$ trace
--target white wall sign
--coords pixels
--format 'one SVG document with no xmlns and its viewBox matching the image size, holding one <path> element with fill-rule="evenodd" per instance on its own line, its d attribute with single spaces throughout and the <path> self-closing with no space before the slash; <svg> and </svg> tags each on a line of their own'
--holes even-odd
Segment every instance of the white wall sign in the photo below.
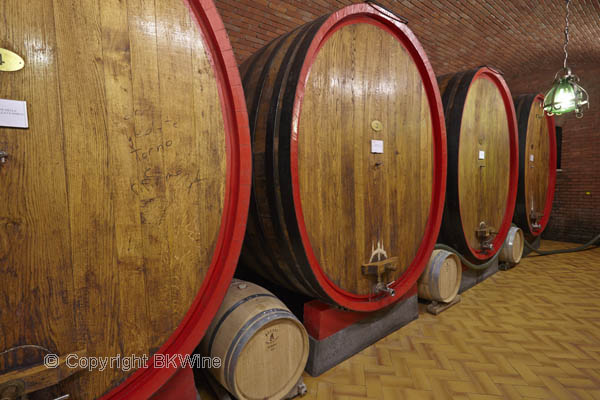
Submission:
<svg viewBox="0 0 600 400">
<path fill-rule="evenodd" d="M 0 127 L 19 128 L 29 128 L 28 122 L 27 105 L 25 101 L 10 100 L 4 99 L 0 99 Z"/>
<path fill-rule="evenodd" d="M 382 140 L 371 140 L 371 153 L 379 154 L 383 154 L 384 152 L 384 141 Z"/>
</svg>

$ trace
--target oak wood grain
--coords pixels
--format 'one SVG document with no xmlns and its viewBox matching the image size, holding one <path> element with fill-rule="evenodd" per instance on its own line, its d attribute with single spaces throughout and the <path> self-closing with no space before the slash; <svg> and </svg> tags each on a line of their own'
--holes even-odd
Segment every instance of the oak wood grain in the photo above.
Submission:
<svg viewBox="0 0 600 400">
<path fill-rule="evenodd" d="M 433 148 L 429 105 L 419 73 L 411 57 L 395 37 L 377 26 L 365 22 L 343 27 L 326 40 L 311 68 L 304 95 L 299 123 L 299 187 L 306 228 L 319 262 L 330 279 L 345 290 L 359 294 L 372 294 L 374 279 L 361 273 L 360 265 L 386 256 L 373 254 L 379 246 L 389 257 L 400 256 L 399 270 L 386 276 L 386 283 L 397 279 L 414 258 L 426 228 L 431 200 L 433 168 Z M 247 100 L 250 109 L 254 159 L 254 191 L 256 206 L 255 222 L 250 224 L 245 246 L 254 248 L 255 260 L 250 260 L 246 249 L 242 256 L 250 264 L 262 261 L 263 272 L 278 282 L 293 287 L 303 287 L 301 274 L 267 274 L 273 264 L 281 266 L 289 262 L 280 253 L 278 243 L 285 239 L 272 232 L 277 229 L 272 198 L 277 198 L 277 182 L 268 176 L 281 160 L 269 153 L 277 150 L 277 135 L 272 124 L 273 98 L 285 90 L 276 83 L 291 47 L 307 33 L 308 25 L 279 40 L 279 50 L 273 42 L 261 55 L 244 65 Z M 384 140 L 384 154 L 371 154 L 371 140 Z M 384 128 L 378 132 L 371 125 L 373 121 L 380 121 Z M 264 80 L 255 79 L 263 68 L 268 68 Z M 259 91 L 261 100 L 254 109 L 255 97 Z M 267 239 L 263 241 L 253 238 L 261 236 Z M 262 246 L 268 251 L 257 251 Z"/>
<path fill-rule="evenodd" d="M 0 350 L 31 344 L 42 346 L 61 355 L 86 347 L 90 356 L 151 355 L 172 335 L 200 289 L 212 260 L 223 215 L 227 166 L 225 133 L 219 91 L 205 40 L 185 3 L 179 0 L 152 2 L 141 0 L 35 0 L 24 2 L 9 0 L 0 5 L 7 23 L 0 26 L 0 37 L 26 58 L 26 67 L 18 73 L 1 75 L 0 97 L 27 100 L 30 124 L 29 130 L 0 129 L 0 146 L 11 154 L 11 163 L 0 170 L 0 181 L 5 189 L 0 194 L 1 282 L 0 291 Z M 132 371 L 109 369 L 103 372 L 83 372 L 67 380 L 59 390 L 76 398 L 96 398 L 122 382 Z M 0 360 L 0 373 L 39 362 L 18 349 Z"/>
<path fill-rule="evenodd" d="M 221 367 L 209 369 L 212 375 L 238 399 L 244 400 L 257 399 L 281 399 L 295 386 L 303 371 L 308 358 L 309 346 L 308 336 L 304 327 L 280 300 L 267 290 L 250 282 L 234 279 L 231 284 L 223 302 L 200 345 L 202 354 L 221 358 L 222 362 Z"/>
<path fill-rule="evenodd" d="M 481 249 L 481 243 L 476 235 L 476 230 L 482 221 L 496 230 L 500 229 L 507 207 L 510 170 L 510 145 L 507 113 L 498 87 L 490 80 L 482 76 L 471 84 L 464 106 L 460 135 L 458 173 L 460 214 L 467 242 L 474 249 Z M 479 159 L 482 151 L 483 159 Z"/>
<path fill-rule="evenodd" d="M 527 130 L 525 162 L 524 174 L 525 206 L 528 224 L 531 231 L 533 231 L 531 216 L 535 214 L 543 215 L 545 210 L 548 193 L 550 168 L 550 145 L 548 129 L 548 121 L 543 111 L 543 101 L 539 99 L 535 99 L 531 106 L 528 119 Z"/>
</svg>

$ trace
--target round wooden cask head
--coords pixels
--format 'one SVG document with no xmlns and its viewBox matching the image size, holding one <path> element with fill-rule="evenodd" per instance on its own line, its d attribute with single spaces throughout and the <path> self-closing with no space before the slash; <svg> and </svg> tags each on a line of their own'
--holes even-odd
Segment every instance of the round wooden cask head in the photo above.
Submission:
<svg viewBox="0 0 600 400">
<path fill-rule="evenodd" d="M 441 265 L 439 270 L 438 287 L 441 302 L 450 302 L 457 295 L 460 285 L 462 273 L 462 265 L 457 255 L 450 253 L 446 257 Z"/>
<path fill-rule="evenodd" d="M 292 111 L 291 166 L 293 197 L 299 232 L 308 262 L 320 286 L 331 300 L 350 309 L 373 310 L 391 303 L 396 298 L 373 292 L 377 277 L 365 275 L 360 268 L 364 264 L 397 256 L 396 270 L 386 272 L 382 279 L 401 294 L 414 284 L 424 267 L 439 230 L 445 178 L 445 133 L 438 90 L 428 61 L 416 38 L 406 26 L 370 5 L 360 4 L 343 9 L 325 21 L 313 38 L 302 66 Z"/>
<path fill-rule="evenodd" d="M 515 213 L 515 221 L 527 234 L 531 239 L 539 236 L 544 230 L 548 223 L 551 213 L 556 177 L 556 134 L 554 117 L 546 114 L 543 110 L 543 95 L 523 95 L 515 98 L 519 128 L 519 149 L 520 153 L 519 188 Z"/>
<path fill-rule="evenodd" d="M 508 262 L 510 265 L 515 265 L 519 263 L 522 257 L 524 248 L 524 235 L 522 229 L 516 226 L 512 226 L 510 229 L 499 257 L 500 261 Z"/>
<path fill-rule="evenodd" d="M 267 290 L 252 283 L 234 279 L 231 284 L 223 302 L 200 345 L 201 353 L 222 359 L 221 367 L 210 370 L 216 379 L 239 399 L 279 399 L 289 392 L 297 382 L 303 371 L 308 357 L 309 346 L 307 333 L 302 324 L 294 317 L 283 303 Z"/>
<path fill-rule="evenodd" d="M 302 325 L 297 319 L 278 319 L 260 327 L 247 343 L 237 361 L 234 380 L 235 392 L 243 399 L 268 399 L 277 400 L 282 398 L 297 384 L 306 364 L 308 353 L 308 343 L 306 334 Z"/>
<path fill-rule="evenodd" d="M 2 75 L 0 98 L 26 100 L 30 128 L 23 130 L 0 128 L 0 149 L 10 154 L 10 162 L 0 169 L 0 182 L 6 189 L 0 195 L 4 210 L 0 219 L 0 267 L 4 283 L 0 298 L 0 352 L 14 348 L 0 356 L 0 372 L 39 364 L 45 352 L 32 356 L 22 346 L 36 345 L 61 356 L 85 349 L 90 357 L 149 356 L 148 368 L 127 370 L 115 368 L 80 372 L 60 385 L 58 392 L 95 398 L 149 398 L 176 370 L 153 367 L 153 353 L 184 354 L 194 350 L 216 311 L 233 274 L 245 228 L 249 190 L 249 136 L 241 86 L 224 28 L 211 0 L 146 2 L 141 0 L 25 1 L 9 0 L 3 3 L 5 24 L 0 27 L 6 45 L 25 58 L 25 67 L 19 72 Z"/>
<path fill-rule="evenodd" d="M 444 302 L 450 302 L 455 298 L 459 291 L 462 275 L 462 265 L 458 256 L 451 252 L 443 250 L 434 250 L 424 271 L 419 280 L 419 297 Z"/>
<path fill-rule="evenodd" d="M 445 214 L 442 229 L 443 240 L 454 246 L 473 262 L 480 263 L 494 256 L 501 248 L 511 223 L 517 191 L 518 161 L 517 130 L 514 107 L 507 87 L 499 72 L 484 67 L 476 70 L 438 78 L 443 95 L 448 131 L 448 183 Z M 496 235 L 491 240 L 492 249 L 486 249 L 477 231 L 483 226 Z"/>
<path fill-rule="evenodd" d="M 513 253 L 512 259 L 513 259 L 515 263 L 519 263 L 522 257 L 524 248 L 524 238 L 523 231 L 517 227 L 517 231 L 515 233 L 512 246 L 512 255 Z"/>
</svg>

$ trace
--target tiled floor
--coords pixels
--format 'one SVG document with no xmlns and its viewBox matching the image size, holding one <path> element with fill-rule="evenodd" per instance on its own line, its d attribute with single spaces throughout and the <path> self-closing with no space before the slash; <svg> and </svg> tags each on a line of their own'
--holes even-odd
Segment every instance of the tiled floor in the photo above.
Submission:
<svg viewBox="0 0 600 400">
<path fill-rule="evenodd" d="M 438 316 L 427 314 L 422 305 L 418 319 L 317 378 L 304 375 L 309 392 L 302 400 L 353 399 L 478 399 L 600 399 L 600 248 L 584 252 L 540 257 L 534 256 L 526 258 L 517 267 L 505 272 L 500 272 L 462 295 L 462 302 Z M 545 241 L 541 247 L 548 249 L 569 247 L 575 245 Z M 202 399 L 209 398 L 204 391 Z"/>
<path fill-rule="evenodd" d="M 525 258 L 517 267 L 505 272 L 500 272 L 462 295 L 462 302 L 436 317 L 426 313 L 422 306 L 419 319 L 403 328 L 317 378 L 304 375 L 310 393 L 303 400 L 348 399 L 510 399 L 533 398 L 600 399 L 600 248 L 579 253 Z M 544 241 L 543 249 L 565 248 L 573 245 Z"/>
</svg>

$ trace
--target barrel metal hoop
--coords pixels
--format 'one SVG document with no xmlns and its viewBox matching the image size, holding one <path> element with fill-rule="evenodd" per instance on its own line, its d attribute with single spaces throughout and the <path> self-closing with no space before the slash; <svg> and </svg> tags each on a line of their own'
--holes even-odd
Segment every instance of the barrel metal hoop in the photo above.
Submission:
<svg viewBox="0 0 600 400">
<path fill-rule="evenodd" d="M 230 314 L 240 306 L 245 303 L 253 299 L 260 297 L 269 297 L 276 298 L 273 294 L 267 293 L 258 293 L 260 294 L 255 294 L 242 299 L 237 302 L 231 307 L 223 315 L 218 322 L 215 327 L 210 338 L 208 346 L 208 355 L 212 355 L 212 348 L 214 341 L 221 326 Z"/>
<path fill-rule="evenodd" d="M 305 293 L 314 297 L 330 298 L 317 279 L 306 254 L 306 250 L 303 244 L 297 217 L 293 194 L 291 157 L 290 152 L 292 139 L 293 111 L 300 78 L 306 59 L 307 54 L 317 35 L 332 14 L 317 19 L 314 24 L 294 47 L 294 52 L 289 54 L 290 58 L 285 69 L 280 70 L 281 78 L 277 100 L 280 106 L 273 109 L 273 119 L 278 125 L 277 131 L 279 143 L 278 154 L 273 156 L 277 158 L 277 167 L 273 167 L 273 173 L 278 175 L 278 184 L 282 195 L 277 200 L 277 204 L 280 208 L 277 213 L 281 226 L 285 226 L 287 231 L 287 246 L 285 250 L 289 264 L 297 266 L 299 277 L 304 282 L 303 286 Z"/>
<path fill-rule="evenodd" d="M 499 69 L 493 66 L 487 65 L 484 64 L 477 67 L 477 69 L 486 68 L 500 75 L 504 75 L 504 73 Z"/>
<path fill-rule="evenodd" d="M 237 360 L 240 354 L 247 343 L 254 335 L 257 331 L 267 323 L 273 320 L 280 319 L 288 319 L 297 320 L 297 318 L 288 310 L 280 308 L 274 308 L 262 312 L 254 316 L 242 326 L 232 341 L 232 346 L 229 347 L 223 366 L 227 368 L 224 374 L 227 385 L 232 391 L 235 389 L 234 383 L 235 369 L 236 363 L 232 362 L 232 360 Z M 264 324 L 256 324 L 259 320 Z"/>
<path fill-rule="evenodd" d="M 508 241 L 507 245 L 510 247 L 512 247 L 514 245 L 514 241 L 516 237 L 518 227 L 516 230 L 514 227 L 510 229 L 508 236 Z"/>
<path fill-rule="evenodd" d="M 439 285 L 439 279 L 441 271 L 441 268 L 437 268 L 437 263 L 438 259 L 442 259 L 448 255 L 443 254 L 443 251 L 439 251 L 435 256 L 432 263 L 432 267 L 429 274 L 430 284 L 432 281 L 433 283 L 434 293 L 430 293 L 433 298 L 441 299 L 441 295 Z M 428 288 L 432 289 L 431 283 Z M 442 263 L 443 265 L 443 260 Z"/>
<path fill-rule="evenodd" d="M 261 50 L 261 55 L 256 58 L 245 74 L 243 80 L 247 89 L 256 63 L 271 45 L 270 53 L 267 53 L 268 57 L 265 61 L 257 81 L 254 93 L 249 92 L 252 96 L 252 102 L 248 101 L 249 118 L 251 143 L 254 143 L 256 138 L 256 126 L 258 122 L 259 115 L 258 111 L 265 87 L 265 83 L 270 72 L 274 61 L 280 50 L 290 36 L 299 32 L 300 37 L 311 23 L 302 26 L 293 31 L 286 34 L 277 39 Z M 269 246 L 267 238 L 267 230 L 260 216 L 261 205 L 257 199 L 256 186 L 253 179 L 250 202 L 250 214 L 256 216 L 253 220 L 255 225 L 249 226 L 248 230 L 254 228 L 262 241 L 263 246 Z M 287 274 L 281 272 L 281 268 L 278 267 L 280 260 L 277 260 L 272 250 L 268 251 L 263 251 L 263 255 L 267 257 L 271 264 L 264 265 L 279 285 L 286 287 L 293 288 L 297 285 L 289 279 Z M 255 243 L 260 239 L 250 239 L 248 248 L 253 248 L 253 253 L 257 251 L 257 247 L 261 244 Z M 246 234 L 247 239 L 251 237 Z"/>
</svg>

